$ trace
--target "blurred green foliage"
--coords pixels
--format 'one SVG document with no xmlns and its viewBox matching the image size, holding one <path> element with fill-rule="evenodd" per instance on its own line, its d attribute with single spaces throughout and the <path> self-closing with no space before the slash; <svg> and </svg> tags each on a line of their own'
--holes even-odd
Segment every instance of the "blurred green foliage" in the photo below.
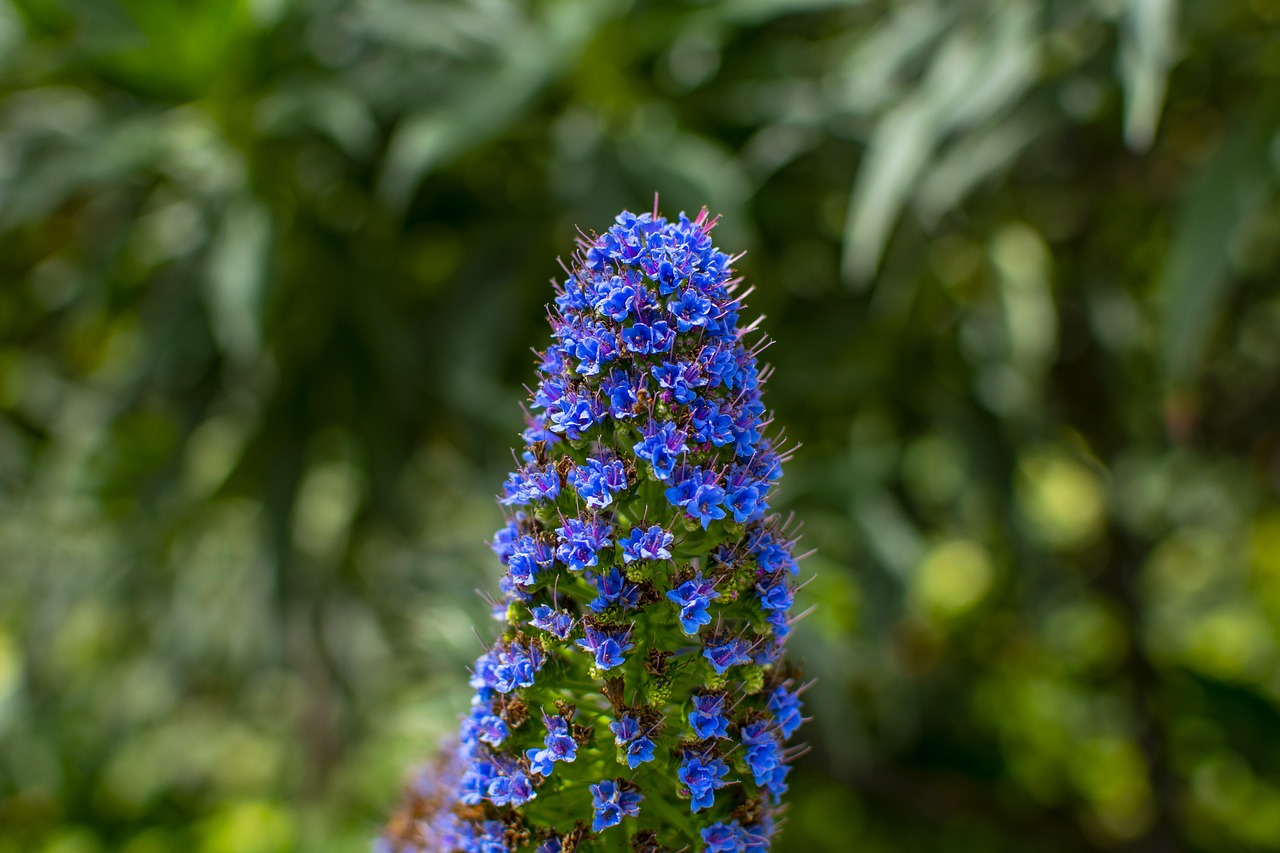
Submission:
<svg viewBox="0 0 1280 853">
<path fill-rule="evenodd" d="M 796 775 L 784 850 L 1280 850 L 1280 240 L 1280 4 L 1273 0 L 740 0 L 670 3 L 617 0 L 0 0 L 0 852 L 81 853 L 360 851 L 388 812 L 407 768 L 425 757 L 465 704 L 465 669 L 487 631 L 479 590 L 496 588 L 497 566 L 483 543 L 501 519 L 495 504 L 553 277 L 578 228 L 603 228 L 620 208 L 714 209 L 720 246 L 751 249 L 740 263 L 776 343 L 770 401 L 800 451 L 783 481 L 780 503 L 807 521 L 810 615 L 793 641 L 813 673 L 811 754 Z"/>
</svg>

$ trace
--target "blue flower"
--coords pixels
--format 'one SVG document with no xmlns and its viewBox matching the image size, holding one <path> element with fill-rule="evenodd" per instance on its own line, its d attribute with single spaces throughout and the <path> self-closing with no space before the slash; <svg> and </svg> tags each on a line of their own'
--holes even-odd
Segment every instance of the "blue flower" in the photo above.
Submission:
<svg viewBox="0 0 1280 853">
<path fill-rule="evenodd" d="M 527 516 L 523 513 L 517 513 L 514 517 L 508 520 L 505 525 L 496 532 L 490 547 L 505 565 L 515 549 L 515 542 L 521 535 L 521 527 L 527 520 Z"/>
<path fill-rule="evenodd" d="M 635 303 L 636 289 L 634 285 L 628 285 L 621 276 L 613 276 L 602 290 L 605 294 L 594 303 L 594 309 L 603 316 L 616 322 L 620 322 L 626 319 L 631 315 Z"/>
<path fill-rule="evenodd" d="M 643 384 L 643 377 L 638 378 L 621 369 L 615 368 L 608 376 L 602 379 L 600 386 L 600 392 L 607 401 L 608 413 L 617 420 L 636 417 L 635 407 L 638 401 L 638 386 Z"/>
<path fill-rule="evenodd" d="M 545 409 L 549 418 L 552 412 L 559 411 L 562 403 L 564 402 L 567 389 L 567 384 L 563 379 L 557 376 L 549 376 L 540 383 L 531 403 L 533 409 Z M 547 427 L 555 432 L 554 427 Z"/>
<path fill-rule="evenodd" d="M 791 622 L 786 610 L 772 610 L 766 612 L 766 621 L 773 633 L 774 640 L 779 643 L 785 640 L 791 631 Z M 754 658 L 763 665 L 772 661 L 758 654 Z"/>
<path fill-rule="evenodd" d="M 625 715 L 608 725 L 615 736 L 615 745 L 624 746 L 639 736 L 639 721 L 634 715 Z"/>
<path fill-rule="evenodd" d="M 763 514 L 763 509 L 760 504 L 758 487 L 751 485 L 744 485 L 734 489 L 727 494 L 725 502 L 727 507 L 732 511 L 735 521 L 741 523 L 753 520 Z"/>
<path fill-rule="evenodd" d="M 710 622 L 711 618 L 707 610 L 711 600 L 719 598 L 719 593 L 714 590 L 714 583 L 703 579 L 701 572 L 692 580 L 686 581 L 676 588 L 666 593 L 667 598 L 680 606 L 679 620 L 683 631 L 689 635 L 696 635 L 700 627 Z"/>
<path fill-rule="evenodd" d="M 481 822 L 479 831 L 475 833 L 473 843 L 464 848 L 470 853 L 508 853 L 508 847 L 505 840 L 506 826 L 502 821 L 494 820 Z"/>
<path fill-rule="evenodd" d="M 496 767 L 492 761 L 481 756 L 469 764 L 459 782 L 458 789 L 458 798 L 464 805 L 478 805 L 487 794 L 489 786 L 496 774 Z"/>
<path fill-rule="evenodd" d="M 725 518 L 726 513 L 722 505 L 725 495 L 724 490 L 713 483 L 705 483 L 698 488 L 691 504 L 686 508 L 689 515 L 698 518 L 703 529 L 707 528 L 709 521 Z"/>
<path fill-rule="evenodd" d="M 772 729 L 767 721 L 758 720 L 741 728 L 741 741 L 746 750 L 746 762 L 753 774 L 758 785 L 763 785 L 770 779 L 775 768 L 782 763 L 781 748 Z"/>
<path fill-rule="evenodd" d="M 506 724 L 500 717 L 490 714 L 481 718 L 477 723 L 478 739 L 494 746 L 500 746 L 509 733 Z"/>
<path fill-rule="evenodd" d="M 547 425 L 547 415 L 544 413 L 526 414 L 526 428 L 521 434 L 522 440 L 529 445 L 542 442 L 550 446 L 560 442 L 561 438 L 549 429 Z"/>
<path fill-rule="evenodd" d="M 555 300 L 556 305 L 563 311 L 581 311 L 591 307 L 591 303 L 586 292 L 582 286 L 580 277 L 571 273 L 560 288 Z"/>
<path fill-rule="evenodd" d="M 524 505 L 539 499 L 555 500 L 560 490 L 560 477 L 554 468 L 544 468 L 534 465 L 527 465 L 510 474 L 503 487 L 504 495 L 499 501 L 502 505 Z"/>
<path fill-rule="evenodd" d="M 550 776 L 553 770 L 554 759 L 550 752 L 544 748 L 532 748 L 526 750 L 526 754 L 531 772 L 545 777 Z"/>
<path fill-rule="evenodd" d="M 605 780 L 589 786 L 593 801 L 594 814 L 591 831 L 598 833 L 609 827 L 619 824 L 624 816 L 636 817 L 639 813 L 639 804 L 645 799 L 641 794 L 623 788 L 620 780 Z"/>
<path fill-rule="evenodd" d="M 508 775 L 499 776 L 491 781 L 488 786 L 486 798 L 498 806 L 509 805 L 520 805 L 536 797 L 531 781 L 527 775 L 518 769 L 511 769 Z"/>
<path fill-rule="evenodd" d="M 741 370 L 732 348 L 713 345 L 709 345 L 702 348 L 698 354 L 698 362 L 711 388 L 724 385 L 732 390 L 743 385 Z"/>
<path fill-rule="evenodd" d="M 782 796 L 788 789 L 786 778 L 791 769 L 790 765 L 779 763 L 773 769 L 763 784 L 770 793 L 775 805 L 779 804 Z"/>
<path fill-rule="evenodd" d="M 660 480 L 669 479 L 681 454 L 687 453 L 688 448 L 686 443 L 687 433 L 669 421 L 658 422 L 652 421 L 644 426 L 642 433 L 644 437 L 641 442 L 633 446 L 633 452 L 640 458 L 650 462 L 656 477 Z"/>
<path fill-rule="evenodd" d="M 517 504 L 527 504 L 529 500 L 524 471 L 518 470 L 511 473 L 503 485 L 503 497 L 499 498 L 499 503 L 505 506 Z"/>
<path fill-rule="evenodd" d="M 735 665 L 751 662 L 750 646 L 742 637 L 735 637 L 716 643 L 708 643 L 704 646 L 703 655 L 711 664 L 718 675 L 723 675 L 728 668 Z"/>
<path fill-rule="evenodd" d="M 626 748 L 626 759 L 629 768 L 634 769 L 642 763 L 650 761 L 654 758 L 655 743 L 646 735 L 641 734 L 638 719 L 631 715 L 625 715 L 609 725 L 615 736 L 615 745 Z"/>
<path fill-rule="evenodd" d="M 702 829 L 700 833 L 705 844 L 705 853 L 742 853 L 746 850 L 747 842 L 747 833 L 736 819 L 728 823 L 716 823 Z"/>
<path fill-rule="evenodd" d="M 675 339 L 674 334 L 665 320 L 656 320 L 650 323 L 636 322 L 622 331 L 622 339 L 625 346 L 633 352 L 642 355 L 656 354 L 665 352 L 671 349 Z"/>
<path fill-rule="evenodd" d="M 725 698 L 723 694 L 695 694 L 692 698 L 693 709 L 688 713 L 688 721 L 698 739 L 721 738 L 728 738 L 727 727 L 728 721 L 723 712 L 723 706 Z"/>
<path fill-rule="evenodd" d="M 584 376 L 598 374 L 601 366 L 617 358 L 619 353 L 617 339 L 608 328 L 597 323 L 593 328 L 574 341 L 573 354 L 579 361 L 576 371 Z"/>
<path fill-rule="evenodd" d="M 691 811 L 695 813 L 712 805 L 714 798 L 714 791 L 726 785 L 722 778 L 728 771 L 728 766 L 719 758 L 706 756 L 697 752 L 686 750 L 677 773 L 679 780 L 691 798 Z"/>
<path fill-rule="evenodd" d="M 572 570 L 580 570 L 598 564 L 598 551 L 612 542 L 609 537 L 612 532 L 612 527 L 598 517 L 593 516 L 585 520 L 571 517 L 565 519 L 563 526 L 555 530 L 561 541 L 555 555 Z"/>
<path fill-rule="evenodd" d="M 710 300 L 699 294 L 696 290 L 686 288 L 681 290 L 676 294 L 676 298 L 668 301 L 667 306 L 676 319 L 678 332 L 686 332 L 697 326 L 705 327 L 709 323 L 714 306 Z"/>
<path fill-rule="evenodd" d="M 654 756 L 655 743 L 647 736 L 640 736 L 627 746 L 627 764 L 630 769 L 634 769 L 643 763 L 653 760 Z"/>
<path fill-rule="evenodd" d="M 755 588 L 759 595 L 760 605 L 764 611 L 785 614 L 791 607 L 793 603 L 793 595 L 781 574 L 773 576 L 767 576 L 760 582 L 756 584 Z"/>
<path fill-rule="evenodd" d="M 634 562 L 640 560 L 663 560 L 671 558 L 671 553 L 668 549 L 674 539 L 673 535 L 665 531 L 661 526 L 653 525 L 643 530 L 639 527 L 632 528 L 628 535 L 620 539 L 618 543 L 623 546 L 623 562 Z"/>
<path fill-rule="evenodd" d="M 669 503 L 677 507 L 688 507 L 695 500 L 700 483 L 700 469 L 696 469 L 692 475 L 687 475 L 665 490 L 665 496 Z"/>
<path fill-rule="evenodd" d="M 536 642 L 527 644 L 513 642 L 509 644 L 497 643 L 493 649 L 477 660 L 471 684 L 475 688 L 489 688 L 499 693 L 509 693 L 518 688 L 533 685 L 535 673 L 541 669 L 545 659 L 541 648 Z"/>
<path fill-rule="evenodd" d="M 801 710 L 801 703 L 798 697 L 798 692 L 794 693 L 788 691 L 785 685 L 778 685 L 771 694 L 767 706 L 769 710 L 774 712 L 779 729 L 785 739 L 789 739 L 793 733 L 802 724 Z"/>
<path fill-rule="evenodd" d="M 690 424 L 693 428 L 692 437 L 698 442 L 703 443 L 710 442 L 719 448 L 735 440 L 735 422 L 730 411 L 723 410 L 708 400 L 697 398 L 690 403 Z"/>
<path fill-rule="evenodd" d="M 533 585 L 540 570 L 550 568 L 555 558 L 555 552 L 548 543 L 527 535 L 522 535 L 511 546 L 507 563 L 511 579 L 518 586 L 529 586 Z"/>
<path fill-rule="evenodd" d="M 548 377 L 556 377 L 564 371 L 566 361 L 563 347 L 554 344 L 541 353 L 536 353 L 540 358 L 537 370 Z"/>
<path fill-rule="evenodd" d="M 593 654 L 596 666 L 602 670 L 608 670 L 620 665 L 624 662 L 623 654 L 634 647 L 628 636 L 602 631 L 589 625 L 585 629 L 585 638 L 576 641 L 577 646 Z"/>
<path fill-rule="evenodd" d="M 770 483 L 766 480 L 758 479 L 750 466 L 734 465 L 726 479 L 726 505 L 733 513 L 736 521 L 742 523 L 759 519 L 769 507 L 765 499 Z"/>
<path fill-rule="evenodd" d="M 666 490 L 665 495 L 671 505 L 684 508 L 687 515 L 698 519 L 705 530 L 711 520 L 724 518 L 726 513 L 722 506 L 726 492 L 718 485 L 719 479 L 715 471 L 704 471 L 700 466 L 689 469 L 685 469 L 675 478 L 675 485 Z"/>
<path fill-rule="evenodd" d="M 533 772 L 545 777 L 551 775 L 553 763 L 560 761 L 571 763 L 577 756 L 577 743 L 570 734 L 568 721 L 560 716 L 543 716 L 547 731 L 543 748 L 526 750 L 526 756 Z"/>
<path fill-rule="evenodd" d="M 473 696 L 471 712 L 464 718 L 460 732 L 460 749 L 471 755 L 478 750 L 482 741 L 495 746 L 499 746 L 506 735 L 505 724 L 500 717 L 493 715 L 493 702 Z M 496 720 L 503 725 L 501 730 L 494 727 L 491 720 Z"/>
<path fill-rule="evenodd" d="M 532 618 L 529 622 L 532 626 L 548 632 L 562 640 L 568 639 L 574 623 L 573 617 L 567 612 L 563 610 L 554 610 L 549 606 L 544 604 L 535 606 L 530 610 Z"/>
<path fill-rule="evenodd" d="M 792 556 L 790 546 L 779 542 L 768 530 L 759 529 L 749 536 L 747 544 L 748 551 L 755 557 L 758 566 L 766 572 L 773 572 L 784 570 L 793 575 L 798 574 L 798 565 Z"/>
<path fill-rule="evenodd" d="M 782 643 L 785 639 L 785 633 L 780 633 L 781 629 L 775 628 L 773 638 L 765 637 L 751 649 L 750 658 L 752 662 L 760 666 L 768 666 L 774 664 L 781 658 L 783 651 Z M 775 617 L 780 614 L 770 614 L 770 625 L 778 621 Z M 786 631 L 791 630 L 787 624 Z"/>
<path fill-rule="evenodd" d="M 588 606 L 597 613 L 601 613 L 611 605 L 617 604 L 625 610 L 637 607 L 640 599 L 640 590 L 636 585 L 627 581 L 620 570 L 615 565 L 599 576 L 587 574 L 599 594 Z"/>
<path fill-rule="evenodd" d="M 604 488 L 615 495 L 627 490 L 629 485 L 626 468 L 621 459 L 612 458 L 601 463 L 601 470 L 600 474 L 601 482 Z"/>
<path fill-rule="evenodd" d="M 673 362 L 664 362 L 651 368 L 651 373 L 661 388 L 671 392 L 669 399 L 682 404 L 690 403 L 697 398 L 699 387 L 706 384 L 706 380 L 701 374 L 698 365 L 683 361 Z"/>
<path fill-rule="evenodd" d="M 529 477 L 529 488 L 528 492 L 531 498 L 547 500 L 555 500 L 560 491 L 561 485 L 559 474 L 552 466 L 542 470 L 534 470 Z"/>
<path fill-rule="evenodd" d="M 587 460 L 584 464 L 570 469 L 568 476 L 569 482 L 588 507 L 601 508 L 608 506 L 612 502 L 614 495 L 626 490 L 628 486 L 624 464 L 620 459 L 615 458 L 607 460 L 593 458 Z"/>
<path fill-rule="evenodd" d="M 580 437 L 603 417 L 605 409 L 595 394 L 566 389 L 561 397 L 547 406 L 552 431 L 562 433 L 572 440 Z"/>
</svg>

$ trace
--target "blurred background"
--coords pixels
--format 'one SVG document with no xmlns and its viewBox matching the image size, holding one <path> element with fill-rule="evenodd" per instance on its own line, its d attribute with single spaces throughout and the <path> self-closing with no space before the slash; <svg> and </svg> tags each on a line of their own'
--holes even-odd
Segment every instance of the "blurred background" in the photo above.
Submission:
<svg viewBox="0 0 1280 853">
<path fill-rule="evenodd" d="M 818 679 L 782 851 L 1280 850 L 1280 12 L 1279 0 L 730 0 L 720 3 L 629 0 L 0 0 L 0 853 L 365 851 L 406 777 L 466 707 L 466 668 L 494 630 L 475 591 L 495 591 L 499 567 L 484 543 L 502 519 L 494 497 L 510 465 L 535 348 L 548 341 L 544 308 L 578 228 L 602 230 L 620 209 L 720 212 L 719 246 L 736 253 L 775 343 L 768 401 L 799 450 L 775 505 L 804 519 L 808 574 L 793 651 Z"/>
</svg>

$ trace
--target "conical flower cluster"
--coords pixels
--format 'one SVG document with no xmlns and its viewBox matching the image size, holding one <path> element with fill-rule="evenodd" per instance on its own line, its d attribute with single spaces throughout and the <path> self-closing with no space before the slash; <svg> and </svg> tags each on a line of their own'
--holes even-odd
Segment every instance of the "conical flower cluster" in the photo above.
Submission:
<svg viewBox="0 0 1280 853">
<path fill-rule="evenodd" d="M 783 461 L 769 437 L 756 355 L 766 341 L 737 323 L 742 305 L 730 258 L 712 246 L 708 215 L 669 221 L 654 214 L 621 213 L 607 233 L 583 242 L 550 313 L 554 342 L 541 355 L 520 465 L 505 482 L 500 500 L 509 517 L 491 545 L 505 568 L 497 611 L 507 630 L 473 666 L 473 700 L 456 744 L 412 786 L 404 806 L 374 847 L 379 853 L 616 850 L 766 851 L 775 833 L 792 752 L 786 745 L 802 722 L 797 673 L 782 659 L 798 571 L 791 538 L 768 507 Z"/>
</svg>

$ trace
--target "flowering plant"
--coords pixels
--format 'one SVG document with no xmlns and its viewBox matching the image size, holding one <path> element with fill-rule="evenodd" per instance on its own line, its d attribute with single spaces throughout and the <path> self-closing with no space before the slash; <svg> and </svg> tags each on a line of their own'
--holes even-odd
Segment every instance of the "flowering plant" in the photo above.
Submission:
<svg viewBox="0 0 1280 853">
<path fill-rule="evenodd" d="M 802 721 L 797 672 L 782 658 L 798 571 L 790 537 L 767 502 L 784 460 L 764 430 L 769 422 L 761 397 L 762 371 L 756 357 L 766 340 L 745 343 L 755 326 L 738 327 L 742 296 L 728 256 L 712 247 L 708 213 L 670 221 L 653 214 L 621 213 L 606 234 L 583 241 L 550 313 L 554 342 L 541 354 L 519 468 L 506 480 L 500 500 L 509 517 L 491 545 L 506 569 L 495 613 L 507 630 L 476 662 L 470 684 L 476 690 L 456 743 L 412 785 L 404 806 L 375 845 L 378 853 L 535 851 L 561 853 L 579 849 L 766 851 L 776 831 L 792 751 L 784 747 Z"/>
</svg>

